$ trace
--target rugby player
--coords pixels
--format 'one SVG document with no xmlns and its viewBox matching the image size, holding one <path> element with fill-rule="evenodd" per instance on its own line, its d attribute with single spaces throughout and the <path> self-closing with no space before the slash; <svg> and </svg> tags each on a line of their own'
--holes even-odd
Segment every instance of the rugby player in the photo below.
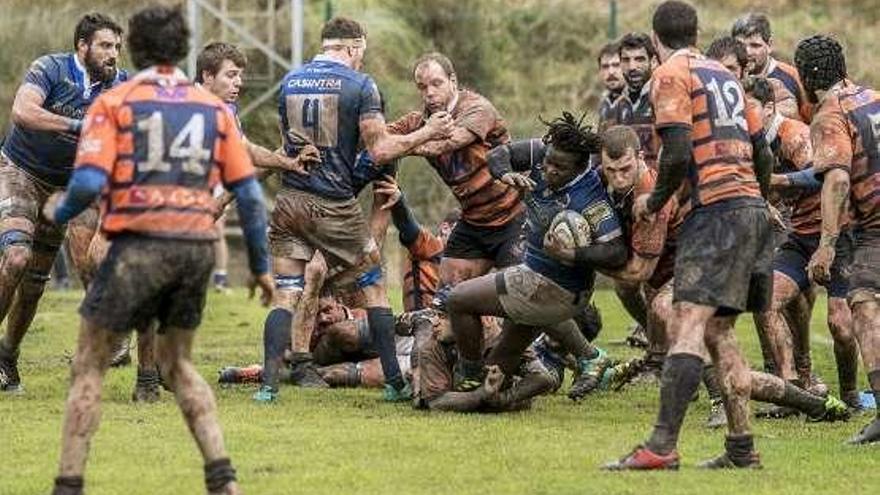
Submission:
<svg viewBox="0 0 880 495">
<path fill-rule="evenodd" d="M 795 54 L 795 64 L 807 90 L 809 100 L 817 105 L 811 128 L 814 171 L 822 178 L 821 201 L 821 232 L 818 244 L 807 267 L 815 280 L 826 282 L 832 280 L 838 240 L 842 235 L 842 221 L 849 201 L 853 215 L 855 246 L 849 279 L 848 301 L 852 312 L 853 326 L 872 393 L 880 405 L 880 297 L 880 277 L 878 259 L 880 232 L 880 204 L 877 193 L 880 170 L 880 126 L 880 96 L 876 91 L 852 82 L 848 77 L 843 47 L 834 39 L 825 35 L 816 35 L 799 42 Z M 876 418 L 848 441 L 854 445 L 880 441 L 880 408 Z"/>
<path fill-rule="evenodd" d="M 140 71 L 134 78 L 98 98 L 88 112 L 76 158 L 76 166 L 63 201 L 54 211 L 47 207 L 45 214 L 61 225 L 86 208 L 104 191 L 106 208 L 101 226 L 112 244 L 80 308 L 82 322 L 63 427 L 59 475 L 55 480 L 54 495 L 81 494 L 90 441 L 100 423 L 100 395 L 113 343 L 143 320 L 159 319 L 159 360 L 164 379 L 173 392 L 204 459 L 206 488 L 209 494 L 238 494 L 235 473 L 224 446 L 212 391 L 191 363 L 191 346 L 198 326 L 213 265 L 213 186 L 219 180 L 236 194 L 250 260 L 250 268 L 261 288 L 264 305 L 269 303 L 274 288 L 268 270 L 265 210 L 253 167 L 236 130 L 235 120 L 222 101 L 209 93 L 193 86 L 175 65 L 187 55 L 189 30 L 180 8 L 154 6 L 139 11 L 129 21 L 128 44 L 134 66 Z"/>
<path fill-rule="evenodd" d="M 767 140 L 777 159 L 778 166 L 771 177 L 773 191 L 787 197 L 792 204 L 791 230 L 786 241 L 774 253 L 774 276 L 772 301 L 769 310 L 758 314 L 755 322 L 768 334 L 777 373 L 786 380 L 797 380 L 802 387 L 809 388 L 811 384 L 810 360 L 806 359 L 807 367 L 795 366 L 792 334 L 798 339 L 805 340 L 808 349 L 810 313 L 793 318 L 784 318 L 783 309 L 795 310 L 789 306 L 800 294 L 810 290 L 811 283 L 807 269 L 808 261 L 818 246 L 821 228 L 821 201 L 818 182 L 813 177 L 813 155 L 809 126 L 800 121 L 782 116 L 777 110 L 772 86 L 763 78 L 754 80 L 752 95 L 762 106 Z M 843 230 L 836 243 L 836 253 L 830 281 L 824 284 L 828 295 L 828 326 L 832 336 L 835 359 L 837 364 L 841 398 L 852 408 L 859 409 L 860 400 L 856 387 L 859 355 L 857 342 L 852 330 L 852 318 L 846 299 L 848 288 L 847 272 L 852 261 L 852 237 L 848 227 L 848 216 L 844 211 L 840 224 Z"/>
<path fill-rule="evenodd" d="M 812 110 L 797 70 L 791 65 L 776 59 L 771 55 L 773 48 L 773 38 L 769 19 L 765 14 L 751 12 L 736 20 L 731 30 L 731 35 L 745 45 L 748 59 L 747 74 L 754 77 L 767 77 L 773 85 L 778 111 L 784 116 L 806 122 L 810 121 Z"/>
<path fill-rule="evenodd" d="M 660 212 L 687 176 L 690 209 L 679 230 L 674 272 L 674 302 L 669 334 L 674 335 L 664 367 L 660 393 L 660 411 L 650 440 L 618 461 L 604 467 L 613 470 L 650 469 L 677 469 L 680 464 L 676 446 L 683 419 L 701 378 L 704 345 L 709 349 L 722 388 L 729 430 L 724 454 L 702 465 L 708 468 L 755 467 L 760 465 L 749 424 L 748 400 L 753 391 L 748 367 L 733 337 L 733 328 L 738 312 L 765 310 L 770 298 L 772 243 L 769 218 L 762 194 L 766 194 L 772 162 L 756 107 L 745 107 L 745 94 L 736 78 L 718 62 L 706 58 L 696 51 L 698 15 L 692 5 L 674 0 L 660 3 L 653 16 L 653 40 L 663 64 L 654 72 L 651 93 L 657 127 L 663 146 L 655 191 L 635 199 L 634 216 L 645 219 Z M 783 394 L 790 385 L 781 383 Z M 719 104 L 709 105 L 709 97 Z"/>
<path fill-rule="evenodd" d="M 443 110 L 427 119 L 426 125 L 408 134 L 392 134 L 387 131 L 377 87 L 370 76 L 360 72 L 367 43 L 365 29 L 354 20 L 338 17 L 327 22 L 321 31 L 322 52 L 310 62 L 288 73 L 282 82 L 279 109 L 285 150 L 288 156 L 294 156 L 309 143 L 320 149 L 322 165 L 306 176 L 290 172 L 282 173 L 282 185 L 270 223 L 270 239 L 277 290 L 273 306 L 265 322 L 264 343 L 292 341 L 293 349 L 290 360 L 296 382 L 308 386 L 326 386 L 317 373 L 308 350 L 309 336 L 298 333 L 290 337 L 297 307 L 304 284 L 303 274 L 306 264 L 319 249 L 329 265 L 328 280 L 337 286 L 361 293 L 365 298 L 373 343 L 380 356 L 386 383 L 384 396 L 389 401 L 408 400 L 412 391 L 399 371 L 394 346 L 394 321 L 383 282 L 377 246 L 369 231 L 357 201 L 352 179 L 359 148 L 363 144 L 376 165 L 387 163 L 434 139 L 445 139 L 452 131 L 452 118 Z M 266 355 L 277 364 L 265 370 L 263 388 L 254 398 L 259 401 L 272 401 L 277 394 L 275 383 L 276 368 L 280 368 L 286 349 L 282 347 Z"/>
<path fill-rule="evenodd" d="M 613 116 L 613 104 L 620 96 L 625 88 L 625 83 L 621 69 L 619 49 L 619 44 L 615 43 L 608 43 L 601 48 L 597 57 L 598 71 L 599 79 L 603 87 L 603 93 L 601 99 L 598 113 L 599 117 L 599 129 L 603 130 L 606 126 L 605 122 Z"/>
<path fill-rule="evenodd" d="M 20 346 L 34 316 L 54 261 L 65 235 L 65 229 L 42 218 L 40 212 L 50 195 L 64 188 L 70 177 L 83 117 L 89 106 L 101 93 L 126 79 L 128 75 L 116 66 L 120 49 L 122 28 L 104 14 L 92 13 L 80 18 L 74 32 L 74 52 L 44 55 L 32 63 L 16 93 L 11 113 L 11 128 L 0 152 L 0 282 L 0 322 L 8 316 L 6 332 L 0 344 L 0 391 L 19 392 L 23 391 L 17 365 Z"/>
<path fill-rule="evenodd" d="M 449 316 L 459 355 L 456 381 L 460 389 L 474 388 L 482 383 L 483 359 L 481 354 L 483 337 L 481 316 L 505 317 L 504 329 L 498 344 L 486 359 L 488 365 L 498 365 L 505 376 L 513 376 L 524 351 L 545 327 L 554 327 L 569 321 L 588 305 L 596 268 L 617 268 L 626 261 L 626 249 L 619 224 L 596 171 L 589 168 L 590 154 L 599 152 L 599 136 L 566 111 L 562 116 L 549 123 L 547 133 L 542 140 L 528 140 L 497 147 L 490 153 L 489 164 L 493 176 L 524 191 L 528 214 L 526 252 L 523 264 L 463 282 L 454 288 L 448 300 Z M 591 227 L 592 245 L 576 248 L 563 247 L 553 233 L 544 238 L 555 216 L 563 210 L 572 210 L 582 214 Z M 581 374 L 592 378 L 590 388 L 595 388 L 610 362 L 603 350 L 590 346 L 581 368 Z"/>
<path fill-rule="evenodd" d="M 446 112 L 454 119 L 453 130 L 448 138 L 433 140 L 414 149 L 413 154 L 424 156 L 428 163 L 439 175 L 461 205 L 461 216 L 447 241 L 440 267 L 441 284 L 452 286 L 461 281 L 485 274 L 494 267 L 506 267 L 519 263 L 522 254 L 520 242 L 523 218 L 519 192 L 512 185 L 496 180 L 489 172 L 486 157 L 490 149 L 511 140 L 504 120 L 489 100 L 475 92 L 459 87 L 458 76 L 451 61 L 444 54 L 433 52 L 421 56 L 413 65 L 413 80 L 422 97 L 423 108 L 408 113 L 389 125 L 392 132 L 403 133 L 412 132 L 424 126 L 428 116 Z"/>
</svg>

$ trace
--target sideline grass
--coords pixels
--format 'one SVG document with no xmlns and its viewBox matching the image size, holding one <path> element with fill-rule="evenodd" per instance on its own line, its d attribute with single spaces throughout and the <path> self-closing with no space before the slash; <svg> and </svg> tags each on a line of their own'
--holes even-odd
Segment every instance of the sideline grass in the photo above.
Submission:
<svg viewBox="0 0 880 495">
<path fill-rule="evenodd" d="M 684 465 L 679 473 L 603 474 L 597 466 L 617 457 L 645 438 L 655 414 L 657 389 L 637 388 L 594 396 L 577 406 L 560 394 L 539 399 L 531 411 L 501 416 L 432 414 L 412 410 L 406 405 L 383 405 L 377 391 L 341 390 L 314 392 L 285 388 L 276 405 L 260 406 L 251 402 L 252 387 L 216 388 L 227 444 L 246 494 L 545 494 L 588 493 L 777 494 L 876 493 L 880 483 L 879 448 L 852 448 L 841 443 L 868 420 L 864 416 L 845 424 L 806 424 L 802 420 L 756 421 L 755 428 L 766 469 L 758 472 L 705 473 L 692 467 L 698 461 L 720 452 L 724 433 L 701 428 L 708 409 L 704 399 L 693 404 L 684 428 L 681 449 Z M 22 396 L 0 396 L 0 495 L 48 494 L 56 470 L 62 413 L 68 379 L 67 357 L 74 347 L 78 318 L 75 310 L 81 292 L 48 293 L 22 351 L 21 370 L 27 393 Z M 111 370 L 104 391 L 103 423 L 93 442 L 87 477 L 89 495 L 132 494 L 204 494 L 201 462 L 171 395 L 164 392 L 160 404 L 134 407 L 129 400 L 135 369 Z M 264 311 L 238 291 L 230 295 L 210 295 L 194 358 L 200 370 L 213 384 L 218 368 L 226 364 L 258 362 Z M 608 343 L 622 339 L 627 320 L 611 292 L 596 295 L 607 325 L 599 341 L 615 356 L 635 354 L 627 348 Z M 825 307 L 820 302 L 815 315 L 813 360 L 822 376 L 836 389 L 832 351 L 824 321 Z M 752 322 L 742 319 L 738 333 L 753 365 L 759 362 Z"/>
</svg>

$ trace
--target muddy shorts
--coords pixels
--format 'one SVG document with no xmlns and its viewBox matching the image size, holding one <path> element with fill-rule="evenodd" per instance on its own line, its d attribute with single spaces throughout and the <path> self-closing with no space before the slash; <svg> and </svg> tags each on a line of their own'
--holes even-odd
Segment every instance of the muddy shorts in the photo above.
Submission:
<svg viewBox="0 0 880 495">
<path fill-rule="evenodd" d="M 310 261 L 316 249 L 321 251 L 328 265 L 328 278 L 338 285 L 353 281 L 356 276 L 378 264 L 378 260 L 366 256 L 378 249 L 371 237 L 366 220 L 356 199 L 342 200 L 331 199 L 286 187 L 276 197 L 276 203 L 270 219 L 269 232 L 270 248 L 273 256 Z"/>
<path fill-rule="evenodd" d="M 553 325 L 578 315 L 589 302 L 589 293 L 575 294 L 563 288 L 548 278 L 534 271 L 525 265 L 516 265 L 495 274 L 496 285 L 500 302 L 508 318 L 516 324 L 535 326 Z"/>
<path fill-rule="evenodd" d="M 427 403 L 452 390 L 453 386 L 453 368 L 457 358 L 455 344 L 443 342 L 437 338 L 433 337 L 426 341 L 419 351 L 418 356 L 418 376 L 419 382 L 417 388 L 418 399 Z"/>
<path fill-rule="evenodd" d="M 159 239 L 136 236 L 121 236 L 113 239 L 107 256 L 101 264 L 80 308 L 80 314 L 94 324 L 112 331 L 127 332 L 134 328 L 146 328 L 144 324 L 154 317 L 160 322 L 160 334 L 168 327 L 195 329 L 200 323 L 205 300 L 206 289 L 214 264 L 213 241 L 198 241 Z"/>
<path fill-rule="evenodd" d="M 62 189 L 42 182 L 15 165 L 4 155 L 0 153 L 0 235 L 15 230 L 24 231 L 32 240 L 34 250 L 50 253 L 57 252 L 64 238 L 66 228 L 62 225 L 56 225 L 43 217 L 42 209 L 49 196 Z"/>
<path fill-rule="evenodd" d="M 524 251 L 524 242 L 523 229 L 524 215 L 520 215 L 504 225 L 495 227 L 481 226 L 476 226 L 463 221 L 457 222 L 447 241 L 443 256 L 458 259 L 485 259 L 492 260 L 495 266 L 501 268 L 516 265 L 522 262 Z"/>
<path fill-rule="evenodd" d="M 728 202 L 718 203 L 692 211 L 682 225 L 679 232 L 674 272 L 674 302 L 683 301 L 717 308 L 716 316 L 730 316 L 744 311 L 759 312 L 768 308 L 772 295 L 772 275 L 773 237 L 768 213 L 765 207 L 756 201 L 732 204 Z"/>
<path fill-rule="evenodd" d="M 785 243 L 778 247 L 774 254 L 773 267 L 774 271 L 782 273 L 795 282 L 801 291 L 809 290 L 811 283 L 807 269 L 810 259 L 818 247 L 820 238 L 819 234 L 806 236 L 792 232 Z M 849 287 L 849 274 L 853 253 L 853 239 L 851 233 L 847 231 L 841 233 L 835 246 L 835 258 L 831 268 L 831 279 L 829 283 L 822 285 L 827 289 L 829 297 L 846 298 Z"/>
<path fill-rule="evenodd" d="M 848 298 L 850 305 L 861 302 L 873 301 L 880 302 L 880 233 L 866 233 L 862 232 L 855 235 L 855 243 L 853 254 L 853 261 L 849 281 L 849 289 Z"/>
</svg>

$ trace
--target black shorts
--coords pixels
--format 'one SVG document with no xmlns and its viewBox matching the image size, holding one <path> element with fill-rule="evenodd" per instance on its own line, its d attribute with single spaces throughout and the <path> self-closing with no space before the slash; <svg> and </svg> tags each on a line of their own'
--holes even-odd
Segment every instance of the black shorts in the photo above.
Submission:
<svg viewBox="0 0 880 495">
<path fill-rule="evenodd" d="M 782 273 L 796 283 L 801 291 L 805 291 L 811 286 L 807 268 L 810 260 L 819 245 L 820 235 L 803 235 L 792 232 L 784 243 L 775 250 L 773 265 L 774 271 Z M 852 261 L 853 241 L 850 231 L 846 231 L 841 233 L 835 246 L 835 258 L 831 268 L 831 279 L 829 283 L 823 285 L 828 292 L 829 297 L 840 298 L 846 298 L 849 288 L 849 272 Z"/>
<path fill-rule="evenodd" d="M 861 302 L 872 301 L 876 302 L 880 301 L 880 233 L 872 232 L 868 233 L 862 232 L 855 235 L 853 258 L 849 281 L 849 290 L 848 297 L 850 304 Z"/>
<path fill-rule="evenodd" d="M 113 239 L 107 256 L 101 264 L 80 308 L 80 314 L 95 325 L 112 331 L 127 332 L 135 328 L 143 328 L 145 323 L 154 318 L 160 322 L 160 334 L 166 328 L 195 329 L 200 323 L 205 300 L 207 284 L 213 268 L 214 258 L 213 242 L 209 241 L 196 241 L 161 239 L 133 236 L 124 236 Z"/>
<path fill-rule="evenodd" d="M 523 227 L 524 215 L 520 215 L 506 224 L 497 227 L 477 226 L 470 224 L 463 220 L 457 222 L 447 241 L 443 256 L 448 258 L 465 259 L 488 259 L 494 262 L 495 267 L 501 268 L 516 265 L 522 262 L 524 251 L 524 240 Z"/>
<path fill-rule="evenodd" d="M 745 311 L 758 312 L 768 309 L 772 296 L 772 276 L 773 236 L 768 212 L 762 200 L 745 200 L 737 199 L 695 209 L 685 220 L 679 231 L 674 272 L 674 301 L 684 301 L 718 308 L 715 316 L 731 316 Z"/>
</svg>

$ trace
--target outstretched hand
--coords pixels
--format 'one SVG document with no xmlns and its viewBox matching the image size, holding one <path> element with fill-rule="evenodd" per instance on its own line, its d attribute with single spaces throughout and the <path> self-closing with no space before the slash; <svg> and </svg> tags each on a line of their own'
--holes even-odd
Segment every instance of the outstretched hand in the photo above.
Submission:
<svg viewBox="0 0 880 495">
<path fill-rule="evenodd" d="M 253 275 L 248 281 L 249 299 L 253 299 L 256 293 L 257 286 L 260 290 L 260 303 L 267 308 L 272 301 L 275 290 L 273 280 L 269 273 L 265 273 L 255 277 Z"/>
<path fill-rule="evenodd" d="M 385 210 L 389 209 L 399 202 L 402 195 L 402 193 L 396 180 L 393 176 L 388 175 L 384 175 L 382 179 L 375 181 L 374 186 L 374 193 L 386 196 L 386 200 L 382 205 L 380 209 Z"/>
</svg>

